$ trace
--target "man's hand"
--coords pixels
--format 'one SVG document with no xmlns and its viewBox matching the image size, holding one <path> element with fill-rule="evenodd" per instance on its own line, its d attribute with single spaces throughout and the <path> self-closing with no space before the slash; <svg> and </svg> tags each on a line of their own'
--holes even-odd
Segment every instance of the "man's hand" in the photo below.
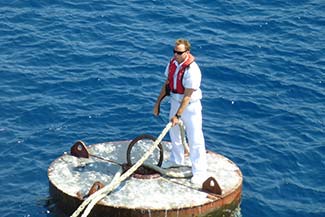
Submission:
<svg viewBox="0 0 325 217">
<path fill-rule="evenodd" d="M 155 103 L 153 111 L 153 114 L 156 116 L 158 116 L 160 112 L 160 103 Z"/>
<path fill-rule="evenodd" d="M 179 122 L 179 119 L 175 116 L 173 116 L 170 121 L 172 122 L 172 126 L 176 126 Z"/>
</svg>

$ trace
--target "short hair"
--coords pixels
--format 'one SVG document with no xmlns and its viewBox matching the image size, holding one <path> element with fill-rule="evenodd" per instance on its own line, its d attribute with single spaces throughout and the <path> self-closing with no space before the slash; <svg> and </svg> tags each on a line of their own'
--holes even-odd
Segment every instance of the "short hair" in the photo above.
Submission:
<svg viewBox="0 0 325 217">
<path fill-rule="evenodd" d="M 191 45 L 189 41 L 185 39 L 177 39 L 175 42 L 176 46 L 177 45 L 183 44 L 184 45 L 186 50 L 189 51 L 190 51 L 191 47 Z"/>
</svg>

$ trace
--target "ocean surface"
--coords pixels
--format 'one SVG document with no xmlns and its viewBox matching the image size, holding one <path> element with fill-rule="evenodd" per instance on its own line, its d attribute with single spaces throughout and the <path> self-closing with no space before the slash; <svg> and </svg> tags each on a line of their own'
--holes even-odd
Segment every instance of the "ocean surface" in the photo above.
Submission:
<svg viewBox="0 0 325 217">
<path fill-rule="evenodd" d="M 158 137 L 168 121 L 168 101 L 163 102 L 161 118 L 152 116 L 153 105 L 164 80 L 163 72 L 167 63 L 171 57 L 175 38 L 188 38 L 192 44 L 192 51 L 202 71 L 203 111 L 203 125 L 207 148 L 228 157 L 240 167 L 244 177 L 242 201 L 239 216 L 248 217 L 325 217 L 325 7 L 325 2 L 321 0 L 273 0 L 202 1 L 198 0 L 167 1 L 67 0 L 28 0 L 1 0 L 0 9 L 0 217 L 59 217 L 64 216 L 49 195 L 47 169 L 52 161 L 69 150 L 76 140 L 82 140 L 88 144 L 110 141 L 131 140 L 144 132 Z"/>
</svg>

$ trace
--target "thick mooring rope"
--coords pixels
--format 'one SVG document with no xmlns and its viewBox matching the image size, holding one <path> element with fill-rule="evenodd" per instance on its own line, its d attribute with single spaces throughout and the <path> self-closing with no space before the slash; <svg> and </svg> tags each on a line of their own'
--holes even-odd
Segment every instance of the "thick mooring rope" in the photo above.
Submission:
<svg viewBox="0 0 325 217">
<path fill-rule="evenodd" d="M 97 202 L 93 205 L 92 206 L 89 212 L 90 212 L 92 208 L 98 201 L 104 197 L 116 187 L 115 184 L 120 177 L 123 171 L 122 167 L 120 167 L 119 171 L 116 173 L 111 182 L 109 185 L 104 187 L 88 197 L 77 209 L 71 216 L 72 217 L 76 217 L 87 207 L 88 209 L 87 205 L 91 203 L 92 201 L 96 201 Z M 82 216 L 86 216 L 90 213 L 86 214 L 86 211 Z"/>
<path fill-rule="evenodd" d="M 91 195 L 85 200 L 71 216 L 72 217 L 78 217 L 83 210 L 84 210 L 87 205 L 87 207 L 85 211 L 82 216 L 83 217 L 87 217 L 90 212 L 95 204 L 103 198 L 117 187 L 118 187 L 121 182 L 122 182 L 134 173 L 149 157 L 158 146 L 158 145 L 162 140 L 173 125 L 170 121 L 156 140 L 146 153 L 138 160 L 136 164 L 135 164 L 122 175 L 120 176 L 121 172 L 119 171 L 114 177 L 110 184 Z"/>
<path fill-rule="evenodd" d="M 156 165 L 144 163 L 143 165 L 157 172 L 158 172 L 163 175 L 166 176 L 173 178 L 188 178 L 192 177 L 192 172 L 190 171 L 183 172 L 169 171 L 168 169 L 164 169 Z M 181 167 L 183 166 L 177 166 L 177 168 Z M 175 167 L 176 169 L 176 166 Z"/>
<path fill-rule="evenodd" d="M 185 131 L 185 127 L 182 120 L 180 120 L 179 123 L 180 132 L 183 146 L 184 146 L 185 153 L 189 154 L 190 152 L 189 147 L 186 141 Z"/>
</svg>

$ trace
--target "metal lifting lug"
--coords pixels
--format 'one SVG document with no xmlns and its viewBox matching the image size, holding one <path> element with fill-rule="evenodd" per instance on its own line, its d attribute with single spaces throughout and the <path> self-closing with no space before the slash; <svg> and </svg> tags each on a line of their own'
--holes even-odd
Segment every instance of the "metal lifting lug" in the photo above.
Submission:
<svg viewBox="0 0 325 217">
<path fill-rule="evenodd" d="M 87 195 L 89 196 L 93 194 L 104 187 L 105 185 L 102 183 L 98 181 L 94 182 L 94 183 L 90 189 Z"/>
<path fill-rule="evenodd" d="M 78 141 L 71 147 L 70 152 L 71 155 L 79 158 L 81 157 L 84 158 L 89 158 L 89 153 L 85 144 L 83 141 L 80 140 Z"/>
<path fill-rule="evenodd" d="M 215 178 L 211 177 L 209 177 L 203 184 L 202 190 L 206 192 L 211 193 L 218 195 L 221 195 L 222 194 L 222 190 L 219 184 L 218 183 Z"/>
<path fill-rule="evenodd" d="M 95 182 L 94 182 L 92 186 L 86 195 L 82 196 L 82 195 L 81 191 L 77 192 L 77 195 L 78 199 L 83 200 L 89 197 L 89 196 L 93 194 L 99 190 L 105 187 L 106 186 L 102 183 L 98 181 L 97 181 Z"/>
</svg>

